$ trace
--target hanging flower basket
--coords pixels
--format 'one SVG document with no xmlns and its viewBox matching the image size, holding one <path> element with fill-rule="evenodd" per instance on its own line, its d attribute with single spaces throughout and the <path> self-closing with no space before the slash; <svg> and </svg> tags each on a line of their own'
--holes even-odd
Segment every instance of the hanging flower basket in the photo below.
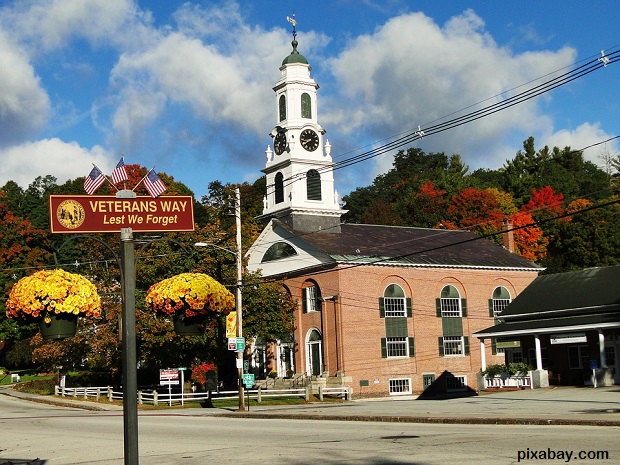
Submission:
<svg viewBox="0 0 620 465">
<path fill-rule="evenodd" d="M 101 312 L 101 301 L 95 286 L 86 278 L 80 275 L 67 272 L 61 269 L 40 271 L 19 280 L 11 289 L 6 305 L 6 314 L 8 318 L 16 319 L 29 323 L 39 321 L 42 334 L 45 339 L 57 339 L 75 335 L 78 315 L 99 317 Z"/>
<path fill-rule="evenodd" d="M 75 336 L 77 330 L 78 316 L 74 314 L 63 313 L 59 314 L 55 314 L 50 317 L 40 321 L 40 331 L 44 340 L 49 340 L 62 339 Z"/>
<path fill-rule="evenodd" d="M 199 315 L 192 317 L 186 317 L 181 313 L 179 314 L 174 314 L 173 321 L 175 331 L 178 335 L 193 336 L 204 334 L 207 324 L 207 319 L 206 315 Z"/>
<path fill-rule="evenodd" d="M 189 334 L 194 335 L 204 333 L 206 324 L 215 316 L 222 314 L 226 315 L 234 308 L 235 298 L 226 288 L 208 275 L 200 273 L 183 273 L 153 284 L 148 291 L 145 299 L 147 306 L 157 313 L 166 316 L 173 316 L 176 334 Z"/>
</svg>

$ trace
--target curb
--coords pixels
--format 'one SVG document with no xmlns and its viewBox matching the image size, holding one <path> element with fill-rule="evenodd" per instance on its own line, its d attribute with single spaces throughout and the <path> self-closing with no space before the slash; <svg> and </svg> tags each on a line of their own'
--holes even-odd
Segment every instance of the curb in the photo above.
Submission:
<svg viewBox="0 0 620 465">
<path fill-rule="evenodd" d="M 341 421 L 355 421 L 378 422 L 434 424 L 474 424 L 485 425 L 542 425 L 547 426 L 551 425 L 562 426 L 570 425 L 577 426 L 596 426 L 601 427 L 620 426 L 620 421 L 612 420 L 585 420 L 526 418 L 492 418 L 470 417 L 431 417 L 397 416 L 340 415 L 280 414 L 238 412 L 236 413 L 222 413 L 214 414 L 215 417 L 242 418 L 271 419 L 316 420 Z"/>
<path fill-rule="evenodd" d="M 4 395 L 15 398 L 27 401 L 44 404 L 62 407 L 69 407 L 92 411 L 107 411 L 122 410 L 122 407 L 109 408 L 103 407 L 97 404 L 86 401 L 82 401 L 69 399 L 65 399 L 61 400 L 53 396 L 41 396 L 33 394 L 23 393 L 16 393 L 5 391 L 0 391 L 0 395 Z"/>
</svg>

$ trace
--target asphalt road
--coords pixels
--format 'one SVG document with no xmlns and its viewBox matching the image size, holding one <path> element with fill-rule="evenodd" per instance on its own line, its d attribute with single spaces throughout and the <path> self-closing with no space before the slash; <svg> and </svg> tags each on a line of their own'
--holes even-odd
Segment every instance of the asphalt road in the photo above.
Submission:
<svg viewBox="0 0 620 465">
<path fill-rule="evenodd" d="M 274 464 L 421 464 L 541 463 L 541 452 L 555 457 L 550 463 L 620 463 L 619 426 L 565 426 L 466 424 L 432 424 L 310 419 L 255 418 L 216 415 L 223 413 L 204 409 L 139 411 L 139 458 L 142 465 L 181 464 L 185 465 L 265 463 Z M 14 464 L 53 465 L 94 464 L 111 465 L 123 464 L 123 411 L 90 411 L 72 407 L 61 407 L 31 402 L 7 396 L 0 396 L 0 464 L 10 461 Z M 607 454 L 605 459 L 576 460 L 575 456 L 581 451 Z"/>
</svg>

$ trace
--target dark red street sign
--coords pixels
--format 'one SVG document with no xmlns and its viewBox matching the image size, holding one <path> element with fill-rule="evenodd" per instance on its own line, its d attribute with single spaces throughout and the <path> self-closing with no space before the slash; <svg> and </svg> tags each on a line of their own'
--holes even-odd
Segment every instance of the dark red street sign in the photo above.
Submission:
<svg viewBox="0 0 620 465">
<path fill-rule="evenodd" d="M 49 195 L 50 226 L 52 233 L 90 233 L 119 232 L 123 228 L 130 228 L 136 232 L 194 231 L 193 196 L 163 196 L 155 198 L 147 196 L 138 196 L 134 198 L 118 198 L 114 196 L 80 195 Z"/>
</svg>

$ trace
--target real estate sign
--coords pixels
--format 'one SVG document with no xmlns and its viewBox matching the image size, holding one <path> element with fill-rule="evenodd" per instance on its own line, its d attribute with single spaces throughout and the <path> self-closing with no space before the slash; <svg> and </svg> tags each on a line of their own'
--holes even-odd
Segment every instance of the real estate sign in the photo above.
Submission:
<svg viewBox="0 0 620 465">
<path fill-rule="evenodd" d="M 154 198 L 147 196 L 137 196 L 133 198 L 118 198 L 114 196 L 82 195 L 50 195 L 49 200 L 50 224 L 52 233 L 89 233 L 118 232 L 123 228 L 130 228 L 135 232 L 194 231 L 193 196 L 166 196 Z"/>
<path fill-rule="evenodd" d="M 180 385 L 179 378 L 179 371 L 176 369 L 160 369 L 160 385 Z"/>
</svg>

